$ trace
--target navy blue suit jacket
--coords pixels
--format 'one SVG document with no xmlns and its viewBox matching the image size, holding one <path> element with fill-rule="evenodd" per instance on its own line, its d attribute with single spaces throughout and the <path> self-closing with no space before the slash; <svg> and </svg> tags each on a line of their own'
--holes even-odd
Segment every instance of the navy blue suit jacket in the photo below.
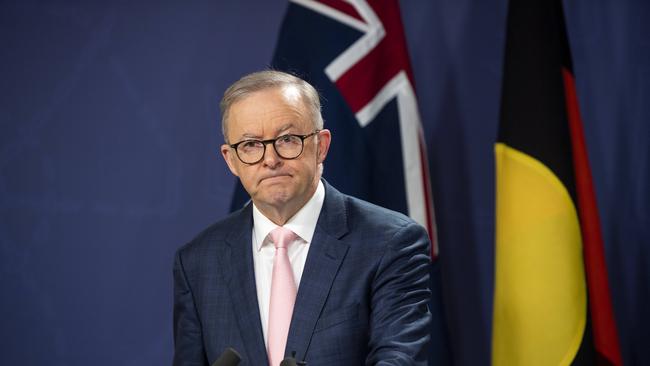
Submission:
<svg viewBox="0 0 650 366">
<path fill-rule="evenodd" d="M 343 194 L 325 183 L 326 190 L 324 203 L 315 230 L 298 291 L 286 347 L 286 356 L 295 352 L 296 359 L 307 361 L 309 366 L 330 365 L 425 365 L 431 317 L 427 305 L 430 295 L 428 287 L 429 259 L 429 241 L 425 230 L 406 216 Z M 242 355 L 241 365 L 268 365 L 258 308 L 252 254 L 252 204 L 243 208 L 211 226 L 177 252 L 174 265 L 174 328 L 175 346 L 174 365 L 210 365 L 226 347 L 232 347 Z"/>
</svg>

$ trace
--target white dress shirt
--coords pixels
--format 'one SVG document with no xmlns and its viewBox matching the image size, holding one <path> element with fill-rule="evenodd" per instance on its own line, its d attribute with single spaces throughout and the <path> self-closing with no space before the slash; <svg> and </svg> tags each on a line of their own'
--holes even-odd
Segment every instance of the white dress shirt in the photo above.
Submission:
<svg viewBox="0 0 650 366">
<path fill-rule="evenodd" d="M 278 226 L 262 214 L 257 207 L 253 204 L 253 226 L 252 239 L 254 268 L 259 310 L 265 344 L 268 344 L 267 339 L 269 309 L 273 261 L 276 249 L 270 240 L 269 233 Z M 283 226 L 297 234 L 297 238 L 288 249 L 288 255 L 298 289 L 317 221 L 324 201 L 325 193 L 323 184 L 320 180 L 314 194 L 306 204 Z"/>
</svg>

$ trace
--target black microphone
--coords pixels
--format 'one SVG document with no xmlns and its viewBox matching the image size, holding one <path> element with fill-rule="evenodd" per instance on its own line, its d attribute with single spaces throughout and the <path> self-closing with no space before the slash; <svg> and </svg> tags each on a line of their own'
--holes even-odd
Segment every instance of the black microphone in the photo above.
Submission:
<svg viewBox="0 0 650 366">
<path fill-rule="evenodd" d="M 295 357 L 296 353 L 297 352 L 293 351 L 292 356 L 284 359 L 280 364 L 280 366 L 306 366 L 307 364 L 306 362 L 302 361 L 296 361 Z"/>
<path fill-rule="evenodd" d="M 233 348 L 227 347 L 220 356 L 211 366 L 237 366 L 242 358 L 240 356 Z"/>
<path fill-rule="evenodd" d="M 298 365 L 296 360 L 292 357 L 287 357 L 289 358 L 285 358 L 280 364 L 280 366 L 296 366 Z"/>
</svg>

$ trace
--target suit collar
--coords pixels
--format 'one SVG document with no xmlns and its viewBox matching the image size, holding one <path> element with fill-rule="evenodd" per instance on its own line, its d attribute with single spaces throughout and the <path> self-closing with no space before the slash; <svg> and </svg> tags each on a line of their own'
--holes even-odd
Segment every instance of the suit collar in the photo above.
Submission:
<svg viewBox="0 0 650 366">
<path fill-rule="evenodd" d="M 252 203 L 250 203 L 234 215 L 233 226 L 226 238 L 227 252 L 220 258 L 222 267 L 227 278 L 230 296 L 247 357 L 250 365 L 262 365 L 268 363 L 267 355 L 262 332 L 255 281 L 252 253 Z"/>
<path fill-rule="evenodd" d="M 324 204 L 320 214 L 299 287 L 287 342 L 286 351 L 289 355 L 295 351 L 297 359 L 301 360 L 305 358 L 310 344 L 312 335 L 336 276 L 349 247 L 346 243 L 341 240 L 348 230 L 347 217 L 345 206 L 345 196 L 324 181 L 326 191 Z"/>
<path fill-rule="evenodd" d="M 338 239 L 344 236 L 348 231 L 348 214 L 345 202 L 346 197 L 341 193 L 329 184 L 326 180 L 322 179 L 322 181 L 325 187 L 325 200 L 317 224 L 317 228 L 320 228 L 326 232 L 332 237 Z"/>
</svg>

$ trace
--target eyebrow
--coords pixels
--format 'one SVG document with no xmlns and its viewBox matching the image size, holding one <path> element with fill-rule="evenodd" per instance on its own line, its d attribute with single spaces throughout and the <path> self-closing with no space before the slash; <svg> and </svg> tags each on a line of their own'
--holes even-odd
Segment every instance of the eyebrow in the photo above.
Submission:
<svg viewBox="0 0 650 366">
<path fill-rule="evenodd" d="M 252 139 L 258 139 L 261 138 L 257 135 L 249 133 L 244 133 L 241 137 L 241 138 Z"/>
<path fill-rule="evenodd" d="M 278 129 L 278 135 L 279 135 L 283 132 L 284 132 L 289 129 L 295 126 L 294 125 L 294 124 L 290 122 L 285 124 Z"/>
<path fill-rule="evenodd" d="M 277 132 L 276 136 L 279 136 L 284 132 L 294 127 L 294 123 L 290 122 L 281 126 L 277 131 Z M 248 139 L 261 139 L 261 136 L 255 134 L 249 133 L 244 133 L 241 138 Z"/>
</svg>

